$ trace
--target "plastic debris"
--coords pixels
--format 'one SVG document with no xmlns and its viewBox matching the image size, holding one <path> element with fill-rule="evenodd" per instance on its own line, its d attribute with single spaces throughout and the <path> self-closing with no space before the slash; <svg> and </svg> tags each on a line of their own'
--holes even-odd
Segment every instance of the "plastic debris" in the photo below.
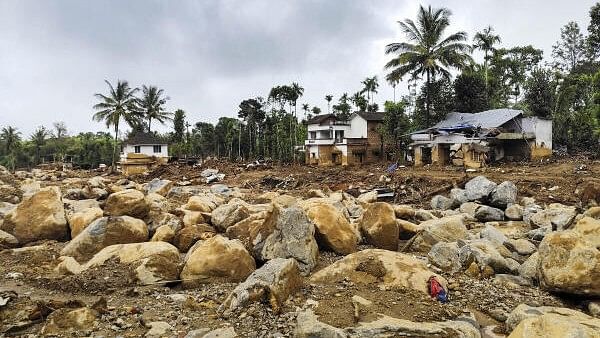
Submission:
<svg viewBox="0 0 600 338">
<path fill-rule="evenodd" d="M 428 281 L 428 289 L 431 297 L 435 299 L 436 299 L 442 303 L 444 303 L 448 302 L 448 296 L 446 291 L 443 287 L 439 282 L 435 276 L 431 276 Z"/>
</svg>

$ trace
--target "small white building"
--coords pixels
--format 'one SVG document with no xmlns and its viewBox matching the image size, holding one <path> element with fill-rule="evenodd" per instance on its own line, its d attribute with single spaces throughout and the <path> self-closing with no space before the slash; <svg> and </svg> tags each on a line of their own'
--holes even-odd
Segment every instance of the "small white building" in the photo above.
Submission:
<svg viewBox="0 0 600 338">
<path fill-rule="evenodd" d="M 120 158 L 120 163 L 123 173 L 128 174 L 135 174 L 144 172 L 154 165 L 167 163 L 169 158 L 168 151 L 168 144 L 152 133 L 141 132 L 137 132 L 129 136 L 124 142 Z"/>
</svg>

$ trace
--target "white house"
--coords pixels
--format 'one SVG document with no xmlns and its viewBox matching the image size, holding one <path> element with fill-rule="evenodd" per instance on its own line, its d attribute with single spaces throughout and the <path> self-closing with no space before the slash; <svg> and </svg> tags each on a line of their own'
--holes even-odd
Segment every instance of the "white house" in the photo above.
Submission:
<svg viewBox="0 0 600 338">
<path fill-rule="evenodd" d="M 134 174 L 143 172 L 151 168 L 151 166 L 168 162 L 168 144 L 160 139 L 153 133 L 137 132 L 129 136 L 125 141 L 124 141 L 120 158 L 120 162 L 122 170 L 125 174 Z"/>
</svg>

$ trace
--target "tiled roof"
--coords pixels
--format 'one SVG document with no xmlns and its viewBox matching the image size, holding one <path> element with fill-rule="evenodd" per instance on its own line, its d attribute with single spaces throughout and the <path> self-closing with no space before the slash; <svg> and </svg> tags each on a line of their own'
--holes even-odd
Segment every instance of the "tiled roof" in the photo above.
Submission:
<svg viewBox="0 0 600 338">
<path fill-rule="evenodd" d="M 167 143 L 163 141 L 159 138 L 153 133 L 141 132 L 137 132 L 131 135 L 125 140 L 125 144 L 132 145 L 162 145 Z"/>
</svg>

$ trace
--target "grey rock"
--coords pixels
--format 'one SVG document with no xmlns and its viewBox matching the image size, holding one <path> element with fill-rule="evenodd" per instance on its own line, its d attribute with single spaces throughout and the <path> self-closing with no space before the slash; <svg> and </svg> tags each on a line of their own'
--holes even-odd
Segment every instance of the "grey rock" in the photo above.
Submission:
<svg viewBox="0 0 600 338">
<path fill-rule="evenodd" d="M 483 239 L 477 239 L 479 240 L 466 241 L 464 246 L 461 247 L 459 251 L 459 260 L 463 268 L 468 268 L 472 262 L 476 262 L 480 267 L 487 265 L 491 267 L 496 273 L 507 273 L 511 272 L 509 265 L 510 264 L 500 253 L 490 241 Z"/>
<path fill-rule="evenodd" d="M 489 221 L 500 221 L 504 220 L 504 212 L 503 210 L 488 206 L 484 205 L 482 205 L 476 209 L 474 216 L 477 220 L 486 222 Z"/>
<path fill-rule="evenodd" d="M 496 244 L 501 245 L 505 242 L 508 241 L 508 238 L 494 226 L 490 224 L 486 224 L 484 228 L 484 229 L 481 230 L 480 234 L 481 238 L 487 239 L 488 240 Z"/>
<path fill-rule="evenodd" d="M 510 240 L 504 243 L 505 246 L 510 250 L 519 254 L 520 255 L 528 256 L 535 252 L 536 250 L 536 246 L 532 243 L 529 241 L 525 239 L 519 239 L 515 240 Z"/>
<path fill-rule="evenodd" d="M 518 271 L 519 275 L 525 278 L 535 281 L 537 281 L 537 267 L 539 263 L 539 254 L 536 252 L 533 254 L 520 266 Z"/>
<path fill-rule="evenodd" d="M 452 188 L 450 192 L 450 199 L 452 199 L 453 200 L 455 205 L 460 205 L 469 201 L 466 190 L 458 188 Z"/>
<path fill-rule="evenodd" d="M 552 230 L 549 226 L 544 228 L 540 228 L 531 230 L 527 233 L 527 237 L 532 240 L 539 241 L 543 240 L 544 237 L 548 234 L 552 232 Z"/>
<path fill-rule="evenodd" d="M 550 208 L 539 211 L 535 213 L 529 217 L 529 223 L 532 227 L 537 228 L 549 227 L 554 230 L 563 230 L 567 228 L 574 220 L 577 214 L 577 213 L 574 207 L 555 206 L 555 207 Z"/>
<path fill-rule="evenodd" d="M 454 272 L 459 271 L 461 267 L 459 260 L 459 248 L 456 242 L 439 242 L 434 245 L 431 249 L 428 254 L 428 259 L 430 263 L 443 270 L 449 272 Z"/>
<path fill-rule="evenodd" d="M 523 215 L 524 211 L 522 206 L 518 204 L 509 204 L 505 210 L 505 215 L 509 220 L 513 220 L 518 221 L 523 219 Z"/>
<path fill-rule="evenodd" d="M 497 207 L 502 208 L 506 208 L 510 204 L 516 203 L 517 199 L 517 187 L 513 182 L 509 181 L 504 181 L 497 186 L 492 192 L 490 196 L 490 204 Z"/>
<path fill-rule="evenodd" d="M 494 280 L 496 283 L 505 284 L 512 284 L 522 286 L 531 286 L 532 284 L 530 279 L 525 278 L 521 276 L 518 276 L 506 274 L 497 274 L 494 276 Z"/>
<path fill-rule="evenodd" d="M 451 199 L 447 197 L 440 195 L 435 195 L 431 200 L 431 205 L 432 209 L 437 210 L 445 210 L 452 209 L 454 205 L 454 200 Z"/>
<path fill-rule="evenodd" d="M 483 176 L 477 176 L 466 183 L 465 188 L 468 200 L 471 201 L 486 201 L 491 193 L 496 188 L 497 184 L 489 180 Z"/>
</svg>

